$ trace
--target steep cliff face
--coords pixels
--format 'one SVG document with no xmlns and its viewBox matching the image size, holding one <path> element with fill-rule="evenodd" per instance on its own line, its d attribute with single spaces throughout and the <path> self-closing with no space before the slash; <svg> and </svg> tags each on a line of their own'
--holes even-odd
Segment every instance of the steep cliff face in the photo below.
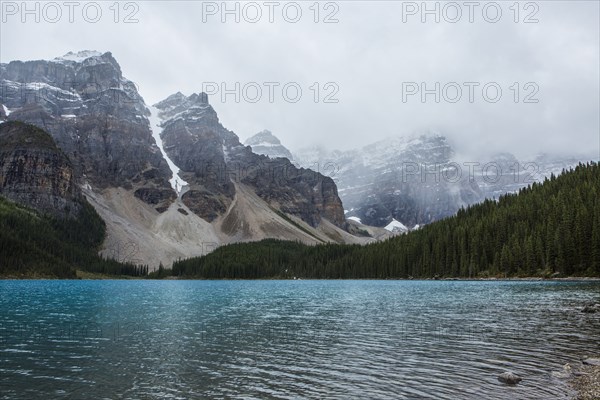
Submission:
<svg viewBox="0 0 600 400">
<path fill-rule="evenodd" d="M 318 227 L 323 217 L 342 229 L 345 225 L 343 209 L 335 184 L 331 179 L 313 171 L 296 167 L 288 160 L 284 158 L 272 159 L 262 155 L 255 154 L 249 146 L 243 146 L 236 135 L 222 126 L 214 109 L 209 105 L 206 93 L 194 94 L 188 97 L 178 92 L 155 105 L 162 120 L 162 136 L 165 150 L 181 170 L 182 178 L 189 183 L 189 190 L 183 194 L 182 200 L 194 213 L 211 222 L 224 213 L 231 204 L 236 193 L 234 183 L 241 183 L 253 188 L 257 195 L 275 208 L 285 213 L 296 216 L 313 227 Z"/>
<path fill-rule="evenodd" d="M 81 206 L 80 201 L 82 197 L 74 179 L 74 173 L 71 163 L 65 155 L 56 145 L 51 136 L 37 127 L 16 121 L 0 123 L 0 194 L 13 201 L 33 208 L 39 211 L 61 218 L 78 216 Z"/>
<path fill-rule="evenodd" d="M 7 119 L 28 122 L 49 132 L 73 164 L 77 180 L 81 183 L 88 183 L 98 189 L 118 187 L 134 190 L 140 199 L 160 209 L 164 209 L 177 197 L 168 182 L 171 173 L 152 137 L 147 118 L 148 111 L 133 82 L 124 78 L 117 62 L 109 52 L 103 54 L 90 51 L 85 51 L 75 54 L 71 53 L 53 60 L 15 61 L 0 65 L 0 103 L 11 112 Z"/>
<path fill-rule="evenodd" d="M 182 196 L 182 200 L 192 211 L 205 220 L 211 222 L 224 213 L 232 202 L 235 192 L 234 186 L 227 174 L 225 158 L 225 143 L 235 141 L 236 135 L 226 130 L 220 125 L 216 112 L 208 103 L 207 96 L 195 94 L 189 97 L 178 93 L 155 105 L 159 112 L 159 117 L 162 121 L 162 131 L 161 135 L 165 151 L 173 161 L 181 170 L 180 175 L 188 183 L 188 187 Z"/>
</svg>

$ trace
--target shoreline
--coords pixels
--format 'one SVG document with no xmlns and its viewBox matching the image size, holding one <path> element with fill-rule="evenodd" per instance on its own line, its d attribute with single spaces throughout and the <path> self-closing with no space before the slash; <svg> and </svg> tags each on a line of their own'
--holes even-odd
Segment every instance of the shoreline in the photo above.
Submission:
<svg viewBox="0 0 600 400">
<path fill-rule="evenodd" d="M 600 277 L 565 277 L 555 278 L 533 277 L 515 277 L 497 278 L 493 277 L 481 278 L 416 278 L 412 279 L 408 278 L 280 278 L 236 279 L 226 278 L 218 279 L 214 279 L 187 277 L 169 276 L 162 278 L 150 278 L 146 276 L 111 275 L 95 273 L 77 270 L 77 278 L 66 278 L 47 276 L 16 276 L 14 275 L 0 276 L 0 280 L 105 280 L 215 280 L 224 281 L 228 280 L 235 281 L 283 280 L 290 281 L 310 280 L 347 281 L 353 280 L 374 281 L 468 281 L 523 281 L 556 282 L 595 282 L 600 281 Z"/>
<path fill-rule="evenodd" d="M 577 396 L 572 400 L 596 400 L 600 399 L 600 365 L 588 365 L 582 364 L 573 375 L 568 384 L 577 392 Z"/>
</svg>

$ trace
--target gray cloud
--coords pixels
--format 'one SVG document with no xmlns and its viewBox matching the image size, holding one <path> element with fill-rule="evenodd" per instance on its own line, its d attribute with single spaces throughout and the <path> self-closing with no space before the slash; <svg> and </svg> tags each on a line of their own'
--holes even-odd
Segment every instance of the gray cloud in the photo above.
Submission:
<svg viewBox="0 0 600 400">
<path fill-rule="evenodd" d="M 513 21 L 512 2 L 500 2 L 503 17 L 496 23 L 485 22 L 480 11 L 486 1 L 475 11 L 473 23 L 469 24 L 466 7 L 460 22 L 421 22 L 420 15 L 408 16 L 404 23 L 402 12 L 407 2 L 336 2 L 338 23 L 313 23 L 312 2 L 300 3 L 303 13 L 299 23 L 286 22 L 277 8 L 273 24 L 268 22 L 264 3 L 258 2 L 263 12 L 261 22 L 221 22 L 219 15 L 209 17 L 203 23 L 203 2 L 153 2 L 136 2 L 138 23 L 122 23 L 123 17 L 135 9 L 121 9 L 116 24 L 110 2 L 101 2 L 102 18 L 96 23 L 88 23 L 76 10 L 73 23 L 69 23 L 65 7 L 58 23 L 34 22 L 31 14 L 23 24 L 21 14 L 7 15 L 0 28 L 0 61 L 48 59 L 76 50 L 93 49 L 112 52 L 128 78 L 135 81 L 148 104 L 152 104 L 177 91 L 189 94 L 200 91 L 206 82 L 226 83 L 228 88 L 257 81 L 263 88 L 263 96 L 256 104 L 243 100 L 236 104 L 231 94 L 224 103 L 217 94 L 210 99 L 225 126 L 234 131 L 243 139 L 263 129 L 270 129 L 291 149 L 315 144 L 344 149 L 361 146 L 385 137 L 410 133 L 416 130 L 435 129 L 448 136 L 462 152 L 471 156 L 506 150 L 524 156 L 544 151 L 576 154 L 600 152 L 599 101 L 599 2 L 538 1 L 537 23 L 523 23 L 522 19 L 533 9 L 520 9 L 519 24 Z M 416 94 L 403 103 L 403 82 L 426 82 L 428 88 L 454 81 L 464 88 L 462 99 L 456 103 L 434 101 L 434 95 L 428 95 L 424 104 Z M 298 103 L 286 102 L 282 96 L 281 85 L 294 81 L 302 88 L 303 96 Z M 481 95 L 481 86 L 494 81 L 503 89 L 502 98 L 496 103 L 487 102 Z M 324 103 L 322 99 L 336 87 L 323 88 L 328 81 L 338 86 L 337 103 Z M 273 103 L 269 102 L 264 82 L 280 82 Z M 523 86 L 531 81 L 540 89 L 535 96 L 539 103 L 523 103 L 524 97 L 536 88 Z M 479 82 L 474 102 L 470 104 L 464 82 Z M 320 84 L 319 102 L 314 102 L 311 87 L 315 81 Z M 513 102 L 513 82 L 519 82 L 519 103 Z M 320 19 L 333 10 L 321 4 Z"/>
</svg>

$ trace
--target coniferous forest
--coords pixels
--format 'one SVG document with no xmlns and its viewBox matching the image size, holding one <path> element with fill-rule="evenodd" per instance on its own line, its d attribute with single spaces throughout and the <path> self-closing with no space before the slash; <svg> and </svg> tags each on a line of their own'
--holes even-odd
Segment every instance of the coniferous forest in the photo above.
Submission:
<svg viewBox="0 0 600 400">
<path fill-rule="evenodd" d="M 459 211 L 455 216 L 433 223 L 413 232 L 366 246 L 328 244 L 308 246 L 299 243 L 274 240 L 223 246 L 207 256 L 174 262 L 172 274 L 178 277 L 212 279 L 306 278 L 469 278 L 539 276 L 600 276 L 600 165 L 592 162 L 549 178 L 542 184 L 534 184 L 516 194 L 505 195 L 497 201 L 489 200 Z"/>
<path fill-rule="evenodd" d="M 45 215 L 0 197 L 0 277 L 37 277 L 60 278 L 76 278 L 76 270 L 112 275 L 142 276 L 148 274 L 148 267 L 122 263 L 100 257 L 97 252 L 104 239 L 106 230 L 105 223 L 88 202 L 82 201 L 82 209 L 78 218 L 60 219 Z"/>
<path fill-rule="evenodd" d="M 366 246 L 330 244 L 310 246 L 295 242 L 269 239 L 258 242 L 233 244 L 221 247 L 207 256 L 177 261 L 171 271 L 163 268 L 151 277 L 162 278 L 170 276 L 195 279 L 328 278 L 335 279 L 438 278 L 469 278 L 539 276 L 600 276 L 600 166 L 596 163 L 589 163 L 548 179 L 542 184 L 534 184 L 516 194 L 505 195 L 497 201 L 491 200 L 461 210 L 454 216 L 431 224 L 412 232 Z M 0 197 L 0 276 L 74 278 L 76 270 L 113 275 L 147 276 L 149 267 L 122 263 L 98 256 L 97 252 L 104 239 L 106 226 L 90 204 L 84 202 L 79 218 L 62 220 L 41 214 Z"/>
</svg>

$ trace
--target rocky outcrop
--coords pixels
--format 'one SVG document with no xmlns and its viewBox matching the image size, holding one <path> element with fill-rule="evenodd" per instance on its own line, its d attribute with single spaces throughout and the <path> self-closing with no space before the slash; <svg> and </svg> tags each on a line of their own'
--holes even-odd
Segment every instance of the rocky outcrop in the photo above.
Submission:
<svg viewBox="0 0 600 400">
<path fill-rule="evenodd" d="M 85 51 L 75 54 L 71 53 L 53 60 L 15 61 L 0 65 L 0 102 L 12 111 L 8 119 L 28 122 L 49 132 L 59 146 L 72 162 L 78 183 L 88 183 L 99 190 L 110 187 L 122 187 L 132 190 L 152 191 L 155 195 L 148 197 L 159 209 L 168 206 L 174 197 L 168 181 L 171 173 L 152 137 L 147 117 L 149 113 L 134 83 L 123 77 L 120 67 L 110 52 L 104 53 Z M 151 177 L 146 174 L 152 170 Z"/>
<path fill-rule="evenodd" d="M 41 212 L 62 218 L 77 216 L 81 207 L 80 201 L 82 197 L 74 179 L 74 173 L 71 163 L 63 152 L 58 148 L 49 134 L 34 126 L 15 121 L 0 123 L 0 194 L 4 197 L 23 205 L 33 208 Z"/>
<path fill-rule="evenodd" d="M 208 103 L 207 94 L 194 94 L 189 98 L 178 92 L 154 106 L 159 110 L 159 117 L 163 120 L 161 136 L 163 140 L 163 145 L 168 155 L 181 170 L 180 175 L 189 185 L 188 191 L 183 194 L 182 200 L 192 211 L 209 222 L 226 211 L 234 197 L 235 189 L 228 175 L 224 152 L 225 142 L 229 142 L 237 138 L 233 133 L 226 130 L 220 125 L 216 112 Z"/>
<path fill-rule="evenodd" d="M 234 183 L 242 183 L 253 188 L 257 195 L 278 210 L 297 217 L 314 227 L 319 226 L 323 217 L 342 229 L 346 226 L 343 210 L 334 181 L 314 171 L 295 167 L 286 157 L 273 159 L 253 152 L 251 147 L 242 145 L 237 135 L 223 127 L 204 93 L 194 94 L 188 97 L 180 93 L 176 93 L 155 105 L 163 119 L 161 136 L 163 140 L 165 151 L 180 169 L 182 178 L 189 183 L 189 190 L 183 194 L 182 199 L 191 210 L 209 222 L 224 214 L 231 204 L 236 193 Z"/>
<path fill-rule="evenodd" d="M 498 380 L 503 383 L 511 385 L 515 385 L 521 382 L 522 378 L 515 374 L 509 371 L 503 373 L 498 376 Z"/>
<path fill-rule="evenodd" d="M 135 190 L 134 195 L 146 203 L 153 205 L 157 205 L 157 211 L 164 212 L 168 207 L 163 206 L 158 206 L 162 203 L 166 200 L 171 201 L 175 200 L 177 196 L 176 195 L 173 190 L 156 188 L 143 187 L 139 189 Z"/>
<path fill-rule="evenodd" d="M 333 180 L 309 169 L 297 168 L 286 159 L 273 159 L 263 156 L 257 157 L 246 149 L 239 159 L 246 160 L 244 167 L 246 172 L 240 181 L 253 187 L 259 196 L 275 207 L 288 214 L 297 216 L 313 227 L 319 226 L 322 216 L 339 227 L 345 227 L 345 219 L 342 204 L 338 196 L 337 188 Z"/>
</svg>

